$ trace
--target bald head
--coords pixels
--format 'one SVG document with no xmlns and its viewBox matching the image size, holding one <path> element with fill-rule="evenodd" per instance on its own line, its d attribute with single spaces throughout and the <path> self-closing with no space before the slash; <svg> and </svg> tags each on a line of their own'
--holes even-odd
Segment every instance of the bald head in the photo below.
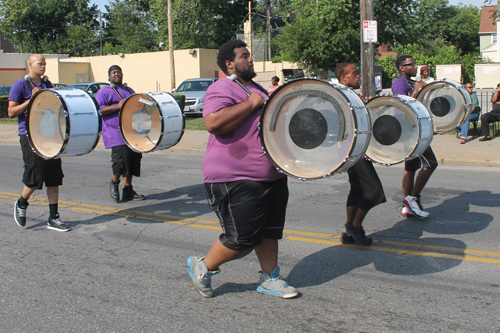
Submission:
<svg viewBox="0 0 500 333">
<path fill-rule="evenodd" d="M 45 71 L 46 63 L 45 59 L 42 55 L 38 54 L 34 54 L 29 57 L 28 61 L 29 69 L 29 75 L 33 78 L 40 78 L 44 75 Z"/>
</svg>

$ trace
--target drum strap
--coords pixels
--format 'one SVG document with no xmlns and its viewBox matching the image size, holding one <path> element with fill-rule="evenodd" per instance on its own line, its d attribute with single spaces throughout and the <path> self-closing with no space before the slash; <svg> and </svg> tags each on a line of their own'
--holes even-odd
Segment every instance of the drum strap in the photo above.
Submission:
<svg viewBox="0 0 500 333">
<path fill-rule="evenodd" d="M 265 89 L 260 85 L 256 83 L 252 80 L 250 81 L 260 90 L 267 95 L 268 95 L 268 91 Z"/>
<path fill-rule="evenodd" d="M 112 88 L 119 97 L 120 99 L 124 99 L 123 98 L 117 90 L 115 86 L 112 87 Z M 132 94 L 132 93 L 128 87 L 124 86 L 124 87 L 128 92 Z"/>
</svg>

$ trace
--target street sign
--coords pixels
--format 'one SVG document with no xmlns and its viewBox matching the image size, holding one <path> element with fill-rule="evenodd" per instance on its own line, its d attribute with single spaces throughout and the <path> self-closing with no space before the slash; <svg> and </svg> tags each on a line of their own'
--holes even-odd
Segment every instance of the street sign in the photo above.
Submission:
<svg viewBox="0 0 500 333">
<path fill-rule="evenodd" d="M 363 21 L 363 42 L 366 43 L 376 43 L 378 42 L 377 21 L 375 20 L 367 20 Z"/>
</svg>

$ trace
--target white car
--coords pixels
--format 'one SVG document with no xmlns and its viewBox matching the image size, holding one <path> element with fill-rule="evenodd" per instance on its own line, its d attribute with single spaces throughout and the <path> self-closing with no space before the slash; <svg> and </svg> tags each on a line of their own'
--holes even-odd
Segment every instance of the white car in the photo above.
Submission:
<svg viewBox="0 0 500 333">
<path fill-rule="evenodd" d="M 179 85 L 177 89 L 173 90 L 173 93 L 178 94 L 182 94 L 186 96 L 184 110 L 184 115 L 202 115 L 203 109 L 203 99 L 205 94 L 208 87 L 218 79 L 214 78 L 199 78 L 197 79 L 190 79 L 186 80 Z"/>
</svg>

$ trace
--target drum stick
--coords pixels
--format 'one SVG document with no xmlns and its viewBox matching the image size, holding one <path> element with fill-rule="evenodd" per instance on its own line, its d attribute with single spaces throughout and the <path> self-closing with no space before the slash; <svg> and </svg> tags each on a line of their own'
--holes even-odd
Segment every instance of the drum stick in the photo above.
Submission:
<svg viewBox="0 0 500 333">
<path fill-rule="evenodd" d="M 230 79 L 231 80 L 235 82 L 243 88 L 248 95 L 249 97 L 252 94 L 247 87 L 242 84 L 238 79 L 236 74 L 234 74 L 229 77 Z"/>
</svg>

